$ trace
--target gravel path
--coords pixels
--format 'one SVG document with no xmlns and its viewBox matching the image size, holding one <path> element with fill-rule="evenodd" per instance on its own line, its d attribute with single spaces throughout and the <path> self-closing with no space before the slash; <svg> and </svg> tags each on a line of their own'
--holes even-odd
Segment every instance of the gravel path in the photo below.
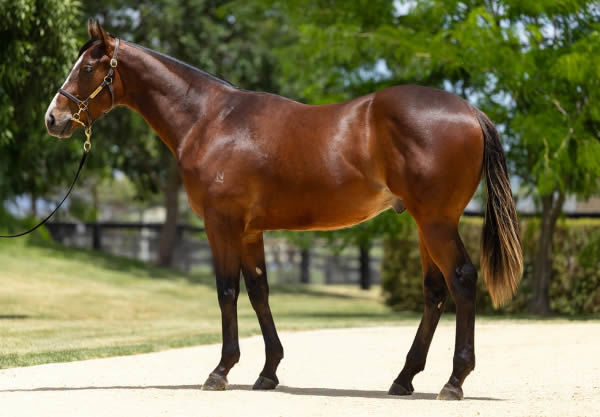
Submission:
<svg viewBox="0 0 600 417">
<path fill-rule="evenodd" d="M 426 370 L 414 379 L 415 393 L 409 397 L 393 397 L 385 394 L 401 367 L 418 325 L 378 328 L 328 330 L 280 334 L 286 354 L 278 373 L 282 385 L 272 392 L 255 392 L 250 389 L 263 365 L 263 344 L 260 336 L 241 340 L 242 359 L 229 375 L 230 388 L 224 392 L 199 391 L 200 385 L 218 361 L 220 345 L 202 346 L 141 355 L 0 370 L 0 417 L 34 416 L 61 417 L 125 416 L 129 417 L 174 416 L 236 417 L 307 416 L 600 416 L 600 322 L 519 322 L 497 321 L 477 323 L 476 334 L 477 367 L 464 384 L 465 401 L 459 402 L 441 402 L 434 399 L 451 373 L 454 333 L 452 323 L 440 323 L 430 351 Z"/>
</svg>

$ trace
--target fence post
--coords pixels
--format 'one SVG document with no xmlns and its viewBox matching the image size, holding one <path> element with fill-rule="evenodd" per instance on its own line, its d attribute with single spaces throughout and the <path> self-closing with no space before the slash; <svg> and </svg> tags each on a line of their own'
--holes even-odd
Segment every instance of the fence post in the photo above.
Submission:
<svg viewBox="0 0 600 417">
<path fill-rule="evenodd" d="M 366 290 L 370 289 L 371 283 L 370 258 L 370 245 L 362 245 L 359 247 L 360 253 L 360 285 L 361 289 Z"/>
<path fill-rule="evenodd" d="M 300 274 L 300 282 L 307 285 L 310 281 L 310 249 L 304 247 L 301 251 Z"/>
<path fill-rule="evenodd" d="M 94 250 L 102 250 L 102 231 L 101 226 L 98 222 L 94 222 L 92 225 L 92 246 Z"/>
</svg>

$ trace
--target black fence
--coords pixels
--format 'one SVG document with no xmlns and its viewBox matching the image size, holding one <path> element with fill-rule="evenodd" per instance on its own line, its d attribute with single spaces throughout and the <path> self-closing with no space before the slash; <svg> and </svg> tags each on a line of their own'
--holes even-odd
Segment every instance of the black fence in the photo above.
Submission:
<svg viewBox="0 0 600 417">
<path fill-rule="evenodd" d="M 579 219 L 580 218 L 600 218 L 600 212 L 565 212 L 561 215 L 567 218 Z M 484 213 L 476 211 L 464 211 L 462 216 L 471 217 L 484 217 Z M 518 215 L 519 218 L 530 218 L 541 217 L 540 213 L 533 213 L 527 212 L 523 213 L 519 212 Z"/>
<path fill-rule="evenodd" d="M 329 284 L 354 284 L 367 287 L 380 281 L 379 265 L 381 261 L 382 249 L 377 243 L 368 251 L 361 251 L 357 248 L 346 248 L 340 253 L 336 253 L 323 241 L 318 241 L 308 249 L 301 249 L 293 245 L 286 240 L 267 233 L 265 237 L 265 255 L 270 282 L 285 283 L 307 282 Z M 54 222 L 46 225 L 53 239 L 67 246 L 94 249 L 147 262 L 153 262 L 157 260 L 162 223 L 76 223 Z M 211 251 L 203 228 L 186 225 L 178 225 L 173 260 L 173 266 L 188 272 L 212 272 L 213 268 Z"/>
<path fill-rule="evenodd" d="M 383 254 L 380 243 L 376 242 L 369 251 L 362 251 L 355 247 L 347 248 L 340 253 L 334 253 L 325 241 L 318 241 L 308 249 L 303 250 L 272 234 L 265 233 L 265 254 L 270 282 L 288 283 L 299 282 L 308 282 L 330 284 L 356 284 L 367 288 L 372 283 L 380 283 L 380 265 Z M 94 249 L 153 263 L 157 259 L 162 223 L 128 223 L 124 222 L 82 223 L 53 222 L 46 225 L 55 240 L 69 246 Z M 178 224 L 173 262 L 174 266 L 188 272 L 213 270 L 212 256 L 203 228 Z M 586 213 L 564 213 L 566 218 L 600 218 L 600 212 Z M 465 210 L 464 217 L 482 217 L 484 213 Z M 537 213 L 519 213 L 519 217 L 540 217 Z"/>
</svg>

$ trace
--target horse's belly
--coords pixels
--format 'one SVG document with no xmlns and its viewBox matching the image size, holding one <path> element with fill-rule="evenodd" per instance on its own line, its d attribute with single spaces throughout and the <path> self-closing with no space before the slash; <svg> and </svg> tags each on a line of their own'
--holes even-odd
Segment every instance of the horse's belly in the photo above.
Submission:
<svg viewBox="0 0 600 417">
<path fill-rule="evenodd" d="M 354 193 L 350 191 L 335 193 L 310 192 L 300 196 L 283 194 L 271 199 L 256 212 L 257 216 L 253 216 L 248 223 L 248 229 L 269 230 L 331 230 L 349 227 L 367 220 L 392 207 L 397 199 L 386 189 L 375 192 L 361 193 Z"/>
</svg>

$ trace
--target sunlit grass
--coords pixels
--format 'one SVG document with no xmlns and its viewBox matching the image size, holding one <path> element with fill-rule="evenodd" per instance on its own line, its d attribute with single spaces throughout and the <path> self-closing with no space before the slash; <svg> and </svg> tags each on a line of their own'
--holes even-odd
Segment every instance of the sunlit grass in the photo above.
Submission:
<svg viewBox="0 0 600 417">
<path fill-rule="evenodd" d="M 221 327 L 220 317 L 213 277 L 207 274 L 191 274 L 157 267 L 124 258 L 49 244 L 33 244 L 26 240 L 0 241 L 0 364 L 1 368 L 155 351 L 168 348 L 219 342 Z M 382 303 L 378 288 L 365 292 L 353 287 L 341 286 L 309 286 L 291 285 L 272 288 L 271 305 L 279 330 L 294 330 L 391 324 L 409 320 L 416 324 L 420 315 L 392 312 Z M 260 329 L 248 299 L 244 293 L 240 295 L 238 310 L 240 336 L 259 335 Z"/>
</svg>

